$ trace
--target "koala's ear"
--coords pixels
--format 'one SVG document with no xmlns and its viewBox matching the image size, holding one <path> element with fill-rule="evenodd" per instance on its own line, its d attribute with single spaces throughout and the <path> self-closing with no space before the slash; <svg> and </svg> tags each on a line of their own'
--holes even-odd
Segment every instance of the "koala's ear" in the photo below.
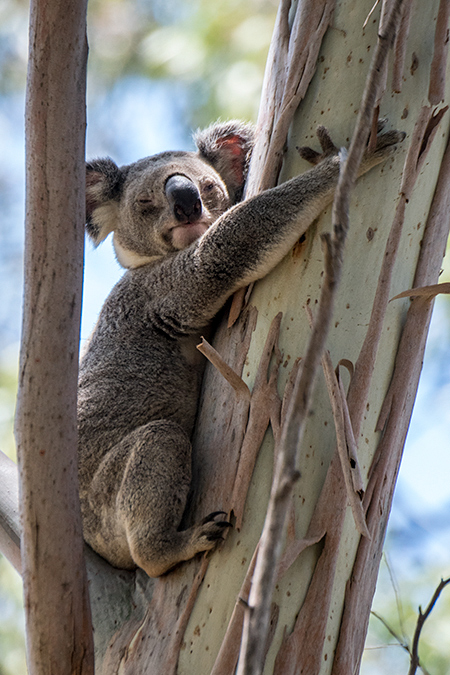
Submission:
<svg viewBox="0 0 450 675">
<path fill-rule="evenodd" d="M 239 121 L 231 121 L 224 123 L 216 123 L 205 129 L 196 132 L 194 139 L 199 151 L 199 155 L 210 163 L 221 176 L 227 187 L 231 199 L 233 203 L 241 199 L 245 182 L 254 141 L 254 125 L 243 123 Z"/>
<path fill-rule="evenodd" d="M 104 240 L 110 232 L 116 229 L 119 215 L 118 210 L 121 190 L 123 182 L 123 173 L 110 158 L 91 161 L 86 164 L 86 231 L 96 246 Z"/>
</svg>

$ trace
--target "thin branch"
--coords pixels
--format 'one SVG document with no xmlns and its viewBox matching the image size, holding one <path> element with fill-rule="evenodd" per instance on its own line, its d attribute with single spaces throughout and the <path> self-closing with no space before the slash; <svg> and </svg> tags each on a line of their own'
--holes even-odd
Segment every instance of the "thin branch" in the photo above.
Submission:
<svg viewBox="0 0 450 675">
<path fill-rule="evenodd" d="M 411 661 L 408 675 L 415 675 L 417 669 L 420 665 L 418 651 L 420 636 L 424 624 L 434 607 L 442 591 L 450 582 L 450 578 L 443 580 L 442 578 L 440 583 L 436 589 L 427 607 L 423 613 L 421 607 L 419 607 L 419 614 L 413 639 L 411 654 Z"/>
<path fill-rule="evenodd" d="M 400 626 L 404 640 L 406 639 L 405 635 L 404 624 L 404 616 L 403 607 L 399 590 L 397 582 L 395 577 L 394 572 L 391 566 L 386 553 L 384 555 L 385 562 L 389 575 L 392 586 L 394 592 L 398 615 Z"/>
<path fill-rule="evenodd" d="M 450 14 L 450 2 L 447 0 L 441 0 L 439 7 L 436 25 L 433 59 L 430 72 L 430 80 L 428 96 L 430 104 L 436 104 L 444 99 L 445 91 L 446 70 L 448 53 L 448 26 Z"/>
<path fill-rule="evenodd" d="M 371 610 L 371 614 L 380 621 L 383 625 L 388 631 L 395 639 L 400 647 L 401 647 L 407 652 L 410 657 L 411 655 L 411 650 L 407 642 L 403 638 L 399 636 L 389 623 L 379 614 L 373 610 Z"/>
</svg>

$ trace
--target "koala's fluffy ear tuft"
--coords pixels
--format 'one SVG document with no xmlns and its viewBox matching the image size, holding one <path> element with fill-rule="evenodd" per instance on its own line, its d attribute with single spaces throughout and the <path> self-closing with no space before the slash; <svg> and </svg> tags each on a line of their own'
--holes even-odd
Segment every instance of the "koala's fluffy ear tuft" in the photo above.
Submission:
<svg viewBox="0 0 450 675">
<path fill-rule="evenodd" d="M 241 199 L 247 175 L 250 158 L 254 143 L 254 126 L 236 120 L 223 123 L 216 123 L 203 130 L 199 130 L 194 134 L 194 139 L 199 151 L 200 156 L 208 161 L 220 175 L 226 184 L 230 197 L 233 203 L 237 202 Z"/>
<path fill-rule="evenodd" d="M 110 158 L 91 161 L 86 164 L 86 231 L 96 246 L 104 240 L 110 232 L 116 229 L 118 218 L 118 209 L 121 189 L 124 177 L 123 173 Z"/>
</svg>

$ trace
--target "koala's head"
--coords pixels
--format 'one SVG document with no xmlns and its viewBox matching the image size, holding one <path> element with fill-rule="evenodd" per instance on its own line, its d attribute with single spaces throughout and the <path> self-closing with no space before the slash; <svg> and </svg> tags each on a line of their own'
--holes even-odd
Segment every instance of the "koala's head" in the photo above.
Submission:
<svg viewBox="0 0 450 675">
<path fill-rule="evenodd" d="M 194 135 L 198 152 L 164 152 L 120 168 L 110 159 L 95 160 L 87 164 L 86 189 L 86 207 L 87 231 L 96 246 L 110 233 L 114 232 L 114 246 L 118 260 L 124 267 L 137 267 L 169 253 L 187 247 L 202 235 L 221 214 L 241 199 L 253 143 L 253 126 L 234 121 L 226 123 L 217 123 Z"/>
</svg>

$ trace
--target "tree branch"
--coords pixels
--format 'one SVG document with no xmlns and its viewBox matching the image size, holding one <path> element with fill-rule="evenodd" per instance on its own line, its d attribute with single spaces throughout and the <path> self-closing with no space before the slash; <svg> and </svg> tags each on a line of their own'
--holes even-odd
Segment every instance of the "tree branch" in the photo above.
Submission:
<svg viewBox="0 0 450 675">
<path fill-rule="evenodd" d="M 94 669 L 92 631 L 78 492 L 76 406 L 85 214 L 84 184 L 85 180 L 84 147 L 87 44 L 86 39 L 86 0 L 70 0 L 62 6 L 59 0 L 32 0 L 30 14 L 30 55 L 28 69 L 26 121 L 26 211 L 24 301 L 18 400 L 15 426 L 20 480 L 20 502 L 22 533 L 22 562 L 26 615 L 28 665 L 31 675 L 49 675 L 56 672 L 91 675 Z"/>
<path fill-rule="evenodd" d="M 419 605 L 419 614 L 413 639 L 411 651 L 411 657 L 410 668 L 407 675 L 415 675 L 417 668 L 420 664 L 419 660 L 418 651 L 420 636 L 424 624 L 434 607 L 442 591 L 450 582 L 450 578 L 443 580 L 442 578 L 440 583 L 436 589 L 424 613 Z"/>
<path fill-rule="evenodd" d="M 21 572 L 20 527 L 18 485 L 18 476 L 16 464 L 8 457 L 4 453 L 0 451 L 0 550 L 20 574 Z"/>
</svg>

